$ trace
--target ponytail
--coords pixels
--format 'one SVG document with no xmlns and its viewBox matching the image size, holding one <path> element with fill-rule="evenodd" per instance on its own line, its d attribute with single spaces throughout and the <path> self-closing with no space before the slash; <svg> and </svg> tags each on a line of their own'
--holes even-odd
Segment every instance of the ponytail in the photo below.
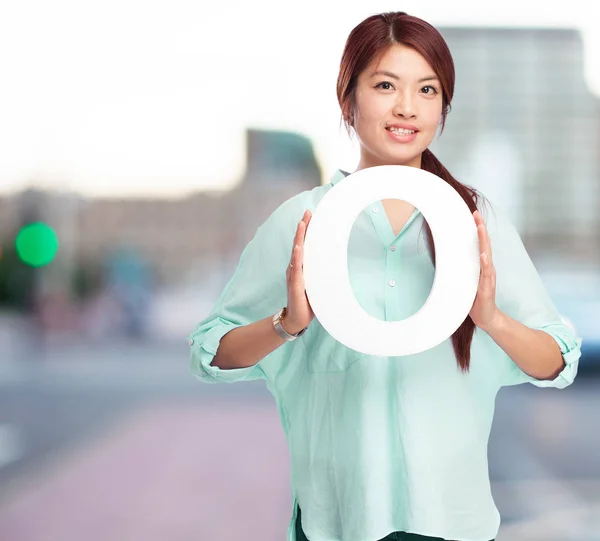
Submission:
<svg viewBox="0 0 600 541">
<path fill-rule="evenodd" d="M 422 153 L 421 169 L 432 173 L 441 178 L 456 190 L 465 202 L 472 213 L 477 209 L 477 204 L 482 196 L 473 188 L 463 184 L 456 180 L 428 148 Z M 458 365 L 463 372 L 468 372 L 470 365 L 470 349 L 475 329 L 475 325 L 470 316 L 468 316 L 453 334 L 451 338 L 454 351 Z M 425 220 L 424 226 L 426 230 L 428 245 L 434 267 L 435 267 L 435 249 L 433 236 L 430 228 Z"/>
</svg>

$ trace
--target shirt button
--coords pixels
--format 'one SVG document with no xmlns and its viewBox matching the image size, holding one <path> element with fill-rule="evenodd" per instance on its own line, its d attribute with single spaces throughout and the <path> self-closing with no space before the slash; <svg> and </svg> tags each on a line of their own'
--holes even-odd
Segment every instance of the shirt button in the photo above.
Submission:
<svg viewBox="0 0 600 541">
<path fill-rule="evenodd" d="M 188 343 L 189 346 L 191 346 L 195 343 L 194 342 L 193 338 L 189 338 Z"/>
<path fill-rule="evenodd" d="M 391 251 L 396 251 L 396 247 L 395 245 L 391 245 L 390 248 Z"/>
<path fill-rule="evenodd" d="M 395 279 L 394 281 L 393 279 L 389 281 L 389 285 L 390 287 L 394 287 L 396 284 Z"/>
<path fill-rule="evenodd" d="M 379 208 L 375 206 L 375 207 L 372 208 L 372 212 L 377 213 L 379 212 Z"/>
</svg>

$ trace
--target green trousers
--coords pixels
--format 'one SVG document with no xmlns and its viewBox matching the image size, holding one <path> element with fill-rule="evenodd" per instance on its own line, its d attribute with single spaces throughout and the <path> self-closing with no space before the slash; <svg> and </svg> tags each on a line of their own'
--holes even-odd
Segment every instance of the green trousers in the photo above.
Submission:
<svg viewBox="0 0 600 541">
<path fill-rule="evenodd" d="M 436 537 L 431 537 L 398 531 L 390 534 L 379 541 L 445 541 L 444 539 Z M 297 517 L 295 525 L 296 541 L 309 541 L 302 529 L 301 522 L 301 514 L 299 506 L 297 512 Z"/>
</svg>

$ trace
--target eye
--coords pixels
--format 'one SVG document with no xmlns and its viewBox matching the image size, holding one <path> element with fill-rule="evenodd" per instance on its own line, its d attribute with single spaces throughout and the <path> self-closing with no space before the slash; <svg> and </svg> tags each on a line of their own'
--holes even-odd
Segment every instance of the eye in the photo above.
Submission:
<svg viewBox="0 0 600 541">
<path fill-rule="evenodd" d="M 388 81 L 383 81 L 376 85 L 375 88 L 381 88 L 385 90 L 389 90 L 393 88 L 393 85 Z M 385 88 L 381 85 L 390 85 L 388 86 L 392 88 Z"/>
<path fill-rule="evenodd" d="M 436 88 L 430 85 L 426 86 L 421 89 L 424 94 L 429 95 L 433 95 L 438 94 L 438 92 Z"/>
</svg>

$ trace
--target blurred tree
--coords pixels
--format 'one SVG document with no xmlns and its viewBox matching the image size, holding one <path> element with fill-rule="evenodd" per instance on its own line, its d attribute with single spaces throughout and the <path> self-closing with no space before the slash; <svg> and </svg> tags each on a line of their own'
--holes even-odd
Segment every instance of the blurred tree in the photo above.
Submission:
<svg viewBox="0 0 600 541">
<path fill-rule="evenodd" d="M 31 309 L 34 279 L 36 270 L 21 261 L 13 243 L 4 242 L 2 246 L 2 256 L 0 259 L 0 307 L 4 307 L 21 311 L 26 311 Z"/>
</svg>

